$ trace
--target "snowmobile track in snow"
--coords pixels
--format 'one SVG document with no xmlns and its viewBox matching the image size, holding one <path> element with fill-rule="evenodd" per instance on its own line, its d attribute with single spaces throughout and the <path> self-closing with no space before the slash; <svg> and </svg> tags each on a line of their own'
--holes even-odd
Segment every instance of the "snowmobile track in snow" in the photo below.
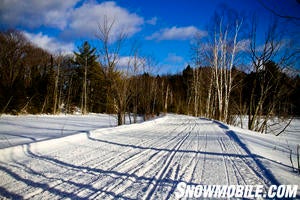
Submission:
<svg viewBox="0 0 300 200">
<path fill-rule="evenodd" d="M 158 119 L 144 123 L 121 127 L 101 129 L 57 139 L 23 145 L 0 150 L 0 198 L 62 199 L 66 197 L 80 199 L 175 199 L 174 193 L 179 182 L 183 181 L 189 184 L 218 185 L 240 184 L 245 185 L 263 185 L 267 187 L 274 183 L 274 179 L 250 151 L 243 146 L 233 131 L 226 126 L 218 122 L 186 116 L 169 115 Z"/>
</svg>

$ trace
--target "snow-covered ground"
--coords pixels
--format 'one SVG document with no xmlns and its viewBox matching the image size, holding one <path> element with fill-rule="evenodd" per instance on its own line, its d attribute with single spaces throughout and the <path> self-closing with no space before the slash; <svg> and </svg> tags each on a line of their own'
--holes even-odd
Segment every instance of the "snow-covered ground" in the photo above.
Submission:
<svg viewBox="0 0 300 200">
<path fill-rule="evenodd" d="M 111 115 L 101 114 L 77 115 L 65 115 L 22 115 L 18 116 L 6 115 L 2 115 L 0 118 L 0 148 L 3 148 L 20 144 L 29 143 L 43 140 L 65 136 L 78 133 L 83 132 L 89 131 L 101 128 L 108 127 L 116 126 L 117 121 L 115 117 Z"/>
<path fill-rule="evenodd" d="M 72 117 L 59 120 L 54 120 L 53 125 L 38 125 L 38 120 L 27 126 L 23 122 L 26 117 L 19 122 L 15 121 L 16 129 L 7 129 L 7 134 L 18 129 L 23 136 L 27 136 L 26 131 L 36 129 L 34 135 L 43 134 L 45 130 L 53 130 L 53 134 L 60 135 L 61 128 L 64 123 L 65 131 L 82 132 L 73 135 L 0 149 L 0 196 L 8 198 L 59 199 L 67 197 L 73 199 L 175 199 L 174 192 L 178 183 L 182 181 L 191 184 L 216 185 L 264 185 L 266 188 L 272 184 L 300 184 L 300 176 L 291 169 L 289 158 L 289 148 L 294 149 L 296 145 L 300 143 L 300 133 L 296 132 L 292 135 L 283 135 L 278 137 L 256 133 L 223 124 L 215 121 L 179 115 L 169 115 L 157 119 L 139 124 L 97 129 L 104 124 L 92 123 L 78 119 L 72 123 L 80 128 L 74 130 L 66 127 L 65 121 L 72 121 Z M 2 118 L 0 127 L 1 131 L 10 126 Z M 50 121 L 51 117 L 46 117 L 45 121 Z M 292 158 L 295 159 L 295 151 Z"/>
<path fill-rule="evenodd" d="M 255 155 L 261 162 L 265 167 L 266 169 L 271 170 L 278 182 L 282 184 L 300 184 L 300 174 L 298 174 L 296 169 L 297 165 L 297 145 L 300 145 L 300 131 L 293 131 L 289 127 L 289 131 L 278 136 L 271 134 L 263 134 L 242 129 L 230 125 L 230 130 L 236 134 L 242 145 L 245 145 L 251 154 Z M 300 120 L 296 120 L 290 125 L 296 129 L 294 130 L 299 130 L 300 126 Z M 292 158 L 294 168 L 293 170 L 291 162 L 289 158 Z"/>
</svg>

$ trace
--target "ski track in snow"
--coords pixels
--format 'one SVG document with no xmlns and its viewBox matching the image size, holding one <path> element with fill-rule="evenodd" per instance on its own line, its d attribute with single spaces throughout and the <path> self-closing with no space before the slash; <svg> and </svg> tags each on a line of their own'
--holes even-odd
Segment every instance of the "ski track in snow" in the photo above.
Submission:
<svg viewBox="0 0 300 200">
<path fill-rule="evenodd" d="M 183 181 L 189 184 L 200 184 L 207 185 L 211 184 L 226 185 L 234 184 L 249 185 L 263 185 L 267 187 L 275 182 L 269 177 L 262 165 L 260 165 L 254 156 L 230 134 L 235 134 L 225 126 L 218 122 L 186 116 L 168 115 L 168 116 L 140 124 L 102 129 L 58 139 L 28 144 L 0 150 L 0 195 L 5 198 L 58 199 L 64 198 L 79 199 L 175 199 L 175 192 L 177 183 Z"/>
</svg>

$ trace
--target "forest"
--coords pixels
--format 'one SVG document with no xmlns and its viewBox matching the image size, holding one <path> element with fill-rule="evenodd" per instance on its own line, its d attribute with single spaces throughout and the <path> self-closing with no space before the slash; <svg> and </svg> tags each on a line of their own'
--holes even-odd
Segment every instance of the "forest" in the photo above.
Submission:
<svg viewBox="0 0 300 200">
<path fill-rule="evenodd" d="M 127 62 L 120 65 L 119 60 L 120 50 L 128 40 L 127 36 L 121 33 L 113 39 L 117 42 L 112 43 L 110 29 L 114 22 L 104 19 L 99 28 L 97 38 L 101 45 L 94 47 L 86 40 L 73 55 L 58 54 L 54 55 L 34 45 L 19 30 L 2 30 L 0 34 L 0 112 L 12 114 L 38 114 L 42 113 L 51 114 L 80 112 L 84 114 L 91 113 L 103 113 L 116 114 L 119 126 L 125 123 L 125 116 L 129 115 L 130 123 L 135 123 L 138 116 L 142 116 L 146 120 L 163 113 L 174 113 L 205 117 L 214 119 L 233 124 L 237 116 L 248 116 L 248 129 L 264 132 L 266 128 L 268 120 L 274 117 L 282 117 L 287 118 L 300 116 L 300 82 L 299 71 L 295 68 L 300 51 L 291 47 L 292 41 L 283 43 L 282 36 L 278 34 L 280 30 L 275 22 L 267 29 L 263 43 L 257 45 L 257 33 L 255 23 L 252 24 L 251 33 L 243 38 L 241 28 L 244 23 L 242 19 L 238 20 L 215 18 L 214 27 L 209 33 L 209 38 L 196 38 L 191 45 L 191 65 L 183 66 L 184 70 L 175 74 L 160 74 L 154 73 L 155 62 L 152 57 L 141 55 L 140 50 L 134 42 L 130 43 Z"/>
</svg>

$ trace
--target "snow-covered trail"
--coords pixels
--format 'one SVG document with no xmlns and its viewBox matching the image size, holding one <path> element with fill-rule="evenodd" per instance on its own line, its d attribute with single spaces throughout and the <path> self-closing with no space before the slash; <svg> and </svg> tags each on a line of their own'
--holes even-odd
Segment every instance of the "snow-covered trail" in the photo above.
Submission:
<svg viewBox="0 0 300 200">
<path fill-rule="evenodd" d="M 81 199 L 175 199 L 174 193 L 178 182 L 183 181 L 190 184 L 200 184 L 207 185 L 211 184 L 226 185 L 234 184 L 249 185 L 254 185 L 258 184 L 268 186 L 277 182 L 250 152 L 229 128 L 220 123 L 204 119 L 184 116 L 168 115 L 168 116 L 140 124 L 102 129 L 95 131 L 83 133 L 62 138 L 39 142 L 0 150 L 0 193 L 3 197 L 43 199 L 58 199 L 66 197 Z"/>
</svg>

